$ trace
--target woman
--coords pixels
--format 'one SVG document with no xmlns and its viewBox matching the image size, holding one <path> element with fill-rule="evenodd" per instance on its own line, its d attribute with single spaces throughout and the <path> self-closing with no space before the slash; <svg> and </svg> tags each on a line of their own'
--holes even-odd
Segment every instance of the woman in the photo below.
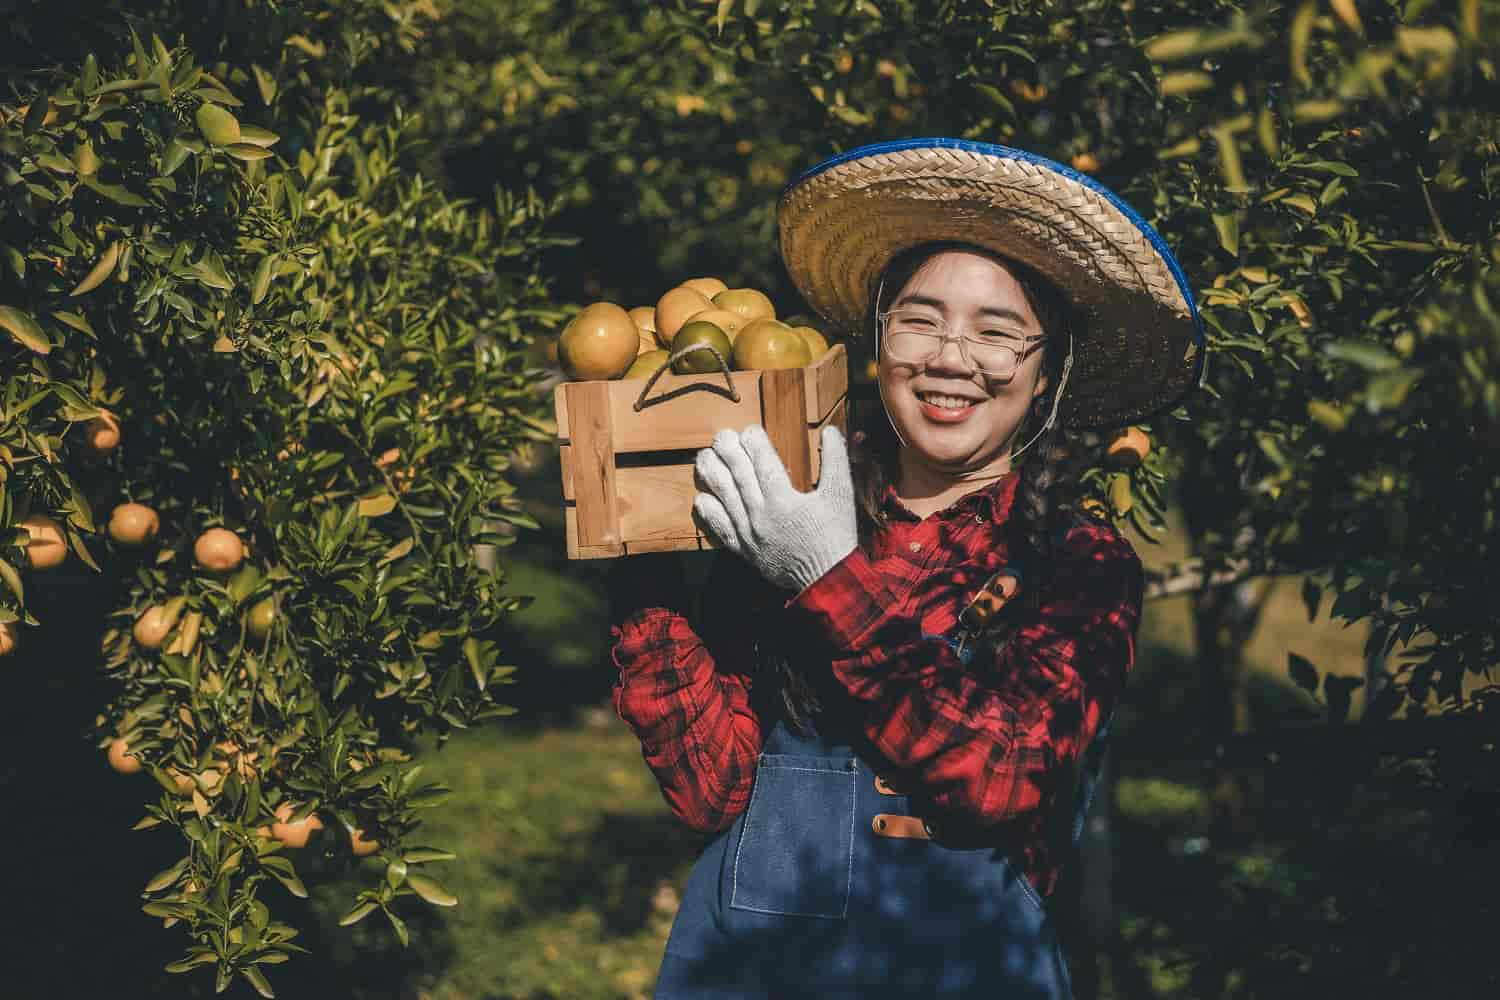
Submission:
<svg viewBox="0 0 1500 1000">
<path fill-rule="evenodd" d="M 1057 877 L 1045 819 L 1057 790 L 1074 765 L 1085 774 L 1072 837 L 1080 828 L 1098 752 L 1131 665 L 1141 606 L 1141 567 L 1129 544 L 1108 524 L 1059 509 L 1053 498 L 1062 427 L 1115 427 L 1173 406 L 1200 374 L 1202 334 L 1189 289 L 1161 239 L 1118 198 L 1073 170 L 1012 149 L 956 140 L 926 139 L 864 147 L 814 167 L 787 187 L 777 213 L 784 261 L 798 290 L 836 329 L 868 329 L 875 338 L 881 413 L 857 414 L 852 466 L 837 428 L 824 429 L 818 488 L 796 492 L 761 427 L 721 432 L 697 457 L 696 515 L 722 547 L 696 628 L 678 565 L 656 556 L 623 560 L 614 572 L 616 708 L 635 733 L 675 815 L 714 836 L 694 867 L 663 958 L 657 997 L 863 996 L 894 987 L 925 997 L 1070 997 L 1067 973 L 1045 902 Z"/>
</svg>

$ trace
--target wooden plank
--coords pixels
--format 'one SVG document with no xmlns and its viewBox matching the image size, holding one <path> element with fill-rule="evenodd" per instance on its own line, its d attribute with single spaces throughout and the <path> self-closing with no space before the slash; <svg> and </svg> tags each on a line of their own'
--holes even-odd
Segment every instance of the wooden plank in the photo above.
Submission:
<svg viewBox="0 0 1500 1000">
<path fill-rule="evenodd" d="M 568 555 L 572 559 L 588 559 L 617 557 L 625 553 L 624 545 L 605 545 L 583 546 L 577 543 L 577 511 L 575 507 L 570 506 L 565 509 L 565 531 Z"/>
<path fill-rule="evenodd" d="M 847 398 L 839 400 L 820 423 L 808 429 L 807 433 L 811 458 L 811 472 L 812 482 L 816 484 L 821 474 L 821 438 L 822 428 L 832 422 L 845 433 L 847 443 Z"/>
<path fill-rule="evenodd" d="M 559 441 L 566 441 L 570 440 L 568 417 L 568 399 L 570 382 L 561 382 L 554 387 L 554 402 L 555 420 L 557 427 L 557 437 Z"/>
<path fill-rule="evenodd" d="M 577 520 L 579 552 L 600 546 L 619 547 L 621 543 L 616 487 L 613 436 L 607 382 L 584 382 L 574 384 L 567 395 L 573 475 Z"/>
<path fill-rule="evenodd" d="M 573 450 L 570 444 L 564 443 L 559 445 L 559 452 L 562 486 L 562 494 L 565 502 L 572 502 L 576 500 L 573 481 Z"/>
<path fill-rule="evenodd" d="M 840 399 L 848 394 L 848 357 L 846 347 L 841 343 L 835 343 L 828 352 L 806 371 L 808 383 L 806 421 L 810 424 L 820 423 Z"/>
<path fill-rule="evenodd" d="M 702 536 L 693 536 L 630 541 L 626 542 L 626 555 L 671 551 L 692 551 L 717 547 L 711 541 Z"/>
<path fill-rule="evenodd" d="M 617 468 L 616 480 L 618 495 L 620 536 L 629 543 L 658 538 L 691 537 L 698 534 L 692 515 L 693 500 L 698 490 L 693 479 L 693 467 L 690 463 Z"/>
<path fill-rule="evenodd" d="M 811 489 L 812 477 L 811 454 L 806 425 L 806 388 L 803 369 L 765 370 L 761 376 L 761 406 L 764 428 L 787 469 L 793 488 L 804 491 Z"/>
<path fill-rule="evenodd" d="M 722 428 L 740 430 L 761 420 L 759 401 L 762 371 L 732 372 L 731 379 L 739 395 L 739 402 L 729 399 L 722 375 L 663 375 L 652 388 L 645 405 L 639 412 L 633 408 L 644 383 L 639 380 L 608 382 L 610 406 L 615 431 L 614 444 L 617 453 L 678 449 L 697 449 L 709 446 L 715 433 Z"/>
</svg>

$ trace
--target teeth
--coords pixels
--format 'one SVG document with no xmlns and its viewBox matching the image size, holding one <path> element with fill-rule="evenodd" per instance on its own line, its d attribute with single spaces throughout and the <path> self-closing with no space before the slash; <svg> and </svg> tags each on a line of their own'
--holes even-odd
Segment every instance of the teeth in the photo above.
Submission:
<svg viewBox="0 0 1500 1000">
<path fill-rule="evenodd" d="M 952 409 L 962 409 L 974 405 L 974 401 L 961 397 L 925 392 L 917 394 L 919 399 L 930 404 L 943 408 Z"/>
</svg>

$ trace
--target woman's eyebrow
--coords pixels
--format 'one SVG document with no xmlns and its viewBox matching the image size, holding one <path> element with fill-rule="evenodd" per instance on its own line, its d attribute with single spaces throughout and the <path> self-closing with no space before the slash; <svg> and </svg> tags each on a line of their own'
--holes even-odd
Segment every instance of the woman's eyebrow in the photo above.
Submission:
<svg viewBox="0 0 1500 1000">
<path fill-rule="evenodd" d="M 978 310 L 978 314 L 993 316 L 1000 319 L 1012 321 L 1021 326 L 1026 326 L 1025 317 L 1015 310 L 1001 307 L 985 306 Z M 912 305 L 926 306 L 942 312 L 946 313 L 946 305 L 941 301 L 930 297 L 919 295 L 913 295 L 900 298 L 895 306 Z"/>
</svg>

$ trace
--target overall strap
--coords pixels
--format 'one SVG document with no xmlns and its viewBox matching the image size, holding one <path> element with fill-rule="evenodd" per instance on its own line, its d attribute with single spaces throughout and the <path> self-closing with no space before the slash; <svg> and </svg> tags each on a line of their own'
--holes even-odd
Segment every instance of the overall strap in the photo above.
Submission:
<svg viewBox="0 0 1500 1000">
<path fill-rule="evenodd" d="M 1080 762 L 1078 786 L 1075 812 L 1070 832 L 1070 846 L 1076 852 L 1097 789 L 1104 759 L 1108 749 L 1110 729 L 1113 719 L 1112 714 L 1105 717 L 1098 731 L 1086 749 Z"/>
</svg>

